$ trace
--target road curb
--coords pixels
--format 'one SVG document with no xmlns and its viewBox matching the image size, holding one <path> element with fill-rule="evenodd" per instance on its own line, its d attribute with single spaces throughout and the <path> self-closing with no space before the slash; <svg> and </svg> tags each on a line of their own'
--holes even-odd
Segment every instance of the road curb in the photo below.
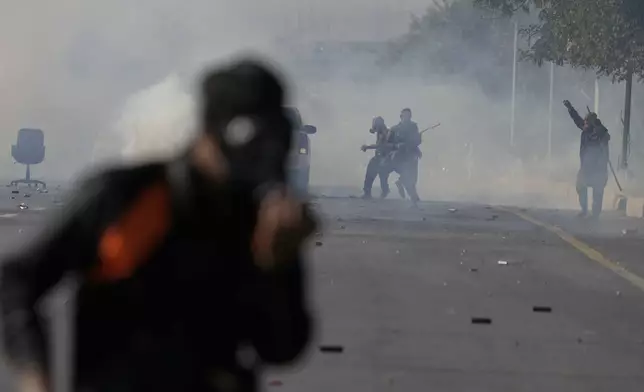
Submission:
<svg viewBox="0 0 644 392">
<path fill-rule="evenodd" d="M 621 210 L 625 212 L 626 216 L 640 218 L 644 218 L 644 197 L 629 197 L 625 196 L 625 207 Z"/>
<path fill-rule="evenodd" d="M 639 218 L 644 218 L 644 197 L 631 197 L 621 193 L 619 193 L 614 196 L 613 201 L 613 206 L 615 210 L 622 212 L 625 216 Z"/>
</svg>

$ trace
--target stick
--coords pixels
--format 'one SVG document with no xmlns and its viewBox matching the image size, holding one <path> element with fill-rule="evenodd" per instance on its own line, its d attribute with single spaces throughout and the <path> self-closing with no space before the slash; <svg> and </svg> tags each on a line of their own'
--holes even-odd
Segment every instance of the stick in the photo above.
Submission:
<svg viewBox="0 0 644 392">
<path fill-rule="evenodd" d="M 617 185 L 620 192 L 623 192 L 623 190 L 619 181 L 617 177 L 610 159 L 608 161 L 609 167 L 613 175 Z"/>
<path fill-rule="evenodd" d="M 434 125 L 425 129 L 420 132 L 421 135 L 425 132 L 429 130 L 435 129 L 436 128 L 440 126 L 441 124 L 442 123 L 438 123 Z"/>
</svg>

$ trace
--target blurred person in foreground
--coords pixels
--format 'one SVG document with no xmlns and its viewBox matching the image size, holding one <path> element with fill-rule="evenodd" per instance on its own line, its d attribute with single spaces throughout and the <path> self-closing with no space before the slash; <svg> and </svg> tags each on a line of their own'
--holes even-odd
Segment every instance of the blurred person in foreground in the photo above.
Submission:
<svg viewBox="0 0 644 392">
<path fill-rule="evenodd" d="M 391 159 L 391 154 L 396 146 L 392 142 L 391 133 L 382 117 L 375 117 L 372 122 L 372 126 L 369 132 L 376 135 L 376 144 L 368 145 L 364 145 L 360 148 L 364 153 L 368 150 L 375 150 L 374 156 L 369 161 L 366 172 L 363 189 L 364 193 L 362 197 L 365 199 L 372 199 L 372 187 L 376 177 L 380 179 L 381 192 L 380 199 L 386 198 L 390 191 L 388 180 L 389 175 L 393 169 Z"/>
<path fill-rule="evenodd" d="M 610 135 L 595 113 L 589 112 L 583 120 L 568 100 L 564 100 L 564 105 L 567 109 L 576 126 L 581 130 L 580 153 L 580 157 L 581 165 L 577 175 L 576 186 L 577 191 L 581 208 L 580 217 L 586 217 L 588 213 L 588 188 L 592 188 L 593 193 L 592 218 L 598 218 L 602 210 L 604 190 L 608 180 L 609 147 Z"/>
<path fill-rule="evenodd" d="M 418 170 L 418 162 L 421 157 L 420 146 L 422 139 L 417 123 L 413 122 L 411 109 L 406 108 L 401 111 L 400 118 L 402 121 L 391 129 L 396 145 L 393 162 L 395 168 L 400 174 L 400 178 L 396 183 L 401 197 L 405 199 L 405 191 L 409 196 L 415 208 L 420 200 L 417 192 Z"/>
<path fill-rule="evenodd" d="M 285 165 L 293 131 L 282 107 L 285 93 L 277 76 L 261 63 L 245 59 L 207 74 L 201 83 L 200 133 L 185 152 L 171 161 L 107 170 L 82 181 L 66 212 L 24 251 L 8 258 L 2 266 L 0 289 L 6 354 L 22 382 L 22 391 L 51 391 L 47 345 L 35 306 L 40 298 L 65 275 L 74 274 L 79 281 L 75 312 L 74 391 L 145 391 L 256 391 L 256 375 L 262 364 L 285 364 L 296 360 L 308 344 L 311 328 L 310 314 L 307 310 L 301 254 L 303 242 L 315 229 L 316 222 L 307 206 L 290 197 L 286 187 Z"/>
</svg>

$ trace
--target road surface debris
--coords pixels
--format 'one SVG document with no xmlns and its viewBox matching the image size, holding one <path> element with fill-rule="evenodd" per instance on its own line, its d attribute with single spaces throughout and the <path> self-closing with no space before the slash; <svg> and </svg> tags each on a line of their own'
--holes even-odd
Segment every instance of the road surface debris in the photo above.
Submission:
<svg viewBox="0 0 644 392">
<path fill-rule="evenodd" d="M 325 353 L 343 353 L 344 351 L 344 347 L 340 345 L 320 345 L 319 348 L 320 352 Z"/>
</svg>

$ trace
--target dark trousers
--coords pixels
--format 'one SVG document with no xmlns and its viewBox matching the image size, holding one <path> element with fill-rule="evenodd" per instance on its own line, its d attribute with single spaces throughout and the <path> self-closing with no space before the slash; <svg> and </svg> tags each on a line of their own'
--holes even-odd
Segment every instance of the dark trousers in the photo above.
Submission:
<svg viewBox="0 0 644 392">
<path fill-rule="evenodd" d="M 401 176 L 400 180 L 406 191 L 409 196 L 414 203 L 418 202 L 420 199 L 416 189 L 418 178 L 418 159 L 413 158 L 401 162 L 400 172 Z"/>
<path fill-rule="evenodd" d="M 367 168 L 363 188 L 365 195 L 371 195 L 372 187 L 376 177 L 379 177 L 380 181 L 380 185 L 383 197 L 386 196 L 390 191 L 388 182 L 388 178 L 391 170 L 389 170 L 387 166 L 382 164 L 382 157 L 374 156 L 369 162 Z"/>
<path fill-rule="evenodd" d="M 592 170 L 582 167 L 577 175 L 576 188 L 577 191 L 582 214 L 587 214 L 588 210 L 588 188 L 592 188 L 593 198 L 592 213 L 595 217 L 599 216 L 602 210 L 604 190 L 607 182 L 607 173 L 604 171 L 596 170 Z"/>
<path fill-rule="evenodd" d="M 577 191 L 582 212 L 582 213 L 586 214 L 588 211 L 588 188 L 592 188 L 593 197 L 592 212 L 593 216 L 599 216 L 602 210 L 604 190 L 604 186 L 596 186 L 592 187 L 584 184 L 577 184 Z"/>
</svg>

